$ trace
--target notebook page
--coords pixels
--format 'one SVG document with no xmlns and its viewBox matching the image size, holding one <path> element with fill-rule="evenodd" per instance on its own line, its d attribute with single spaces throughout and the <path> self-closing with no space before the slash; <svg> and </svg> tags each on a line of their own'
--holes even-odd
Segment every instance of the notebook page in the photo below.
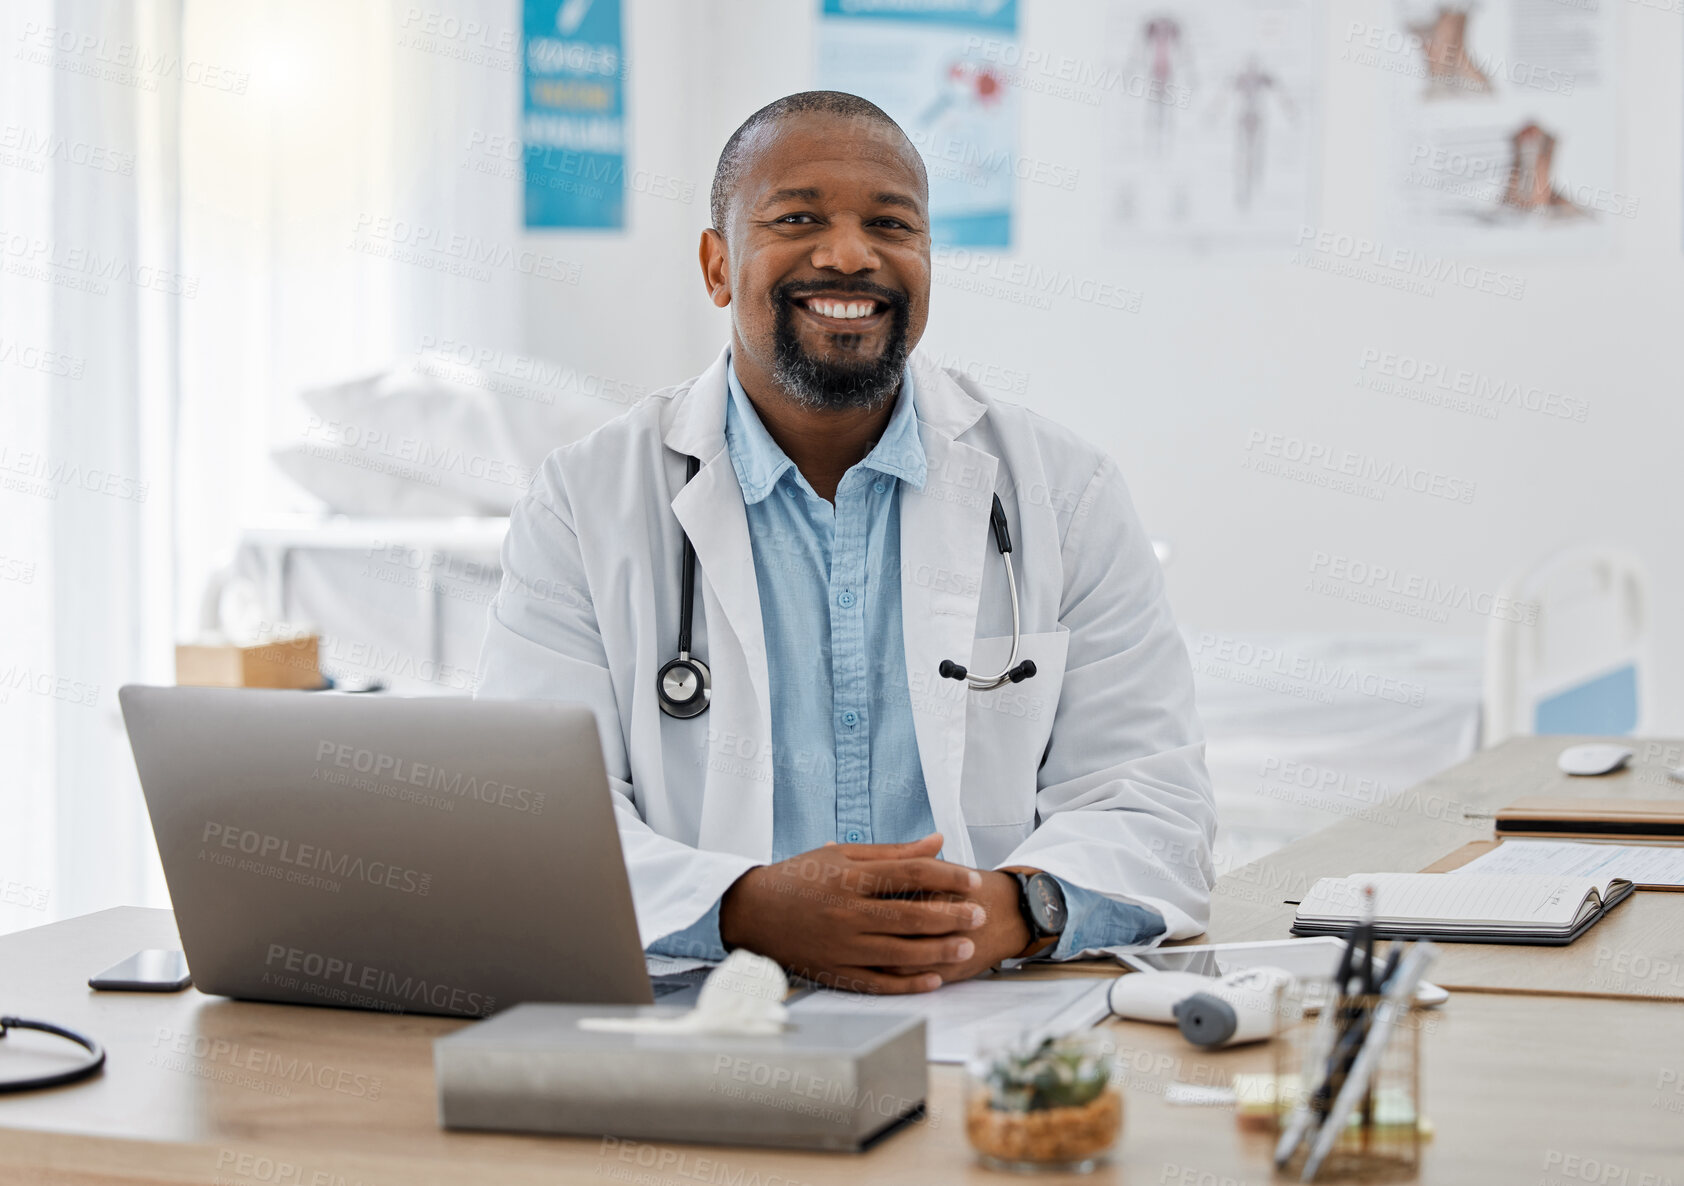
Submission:
<svg viewBox="0 0 1684 1186">
<path fill-rule="evenodd" d="M 1324 917 L 1354 922 L 1360 918 L 1363 885 L 1374 884 L 1376 917 L 1389 923 L 1443 922 L 1468 926 L 1567 926 L 1578 918 L 1588 893 L 1599 888 L 1591 879 L 1528 875 L 1510 875 L 1378 874 L 1318 881 L 1300 907 L 1300 917 Z"/>
<path fill-rule="evenodd" d="M 1604 895 L 1608 892 L 1607 881 L 1617 877 L 1639 884 L 1684 887 L 1684 846 L 1628 845 L 1519 839 L 1507 839 L 1495 848 L 1450 873 L 1458 875 L 1527 873 L 1582 876 L 1601 882 Z"/>
</svg>

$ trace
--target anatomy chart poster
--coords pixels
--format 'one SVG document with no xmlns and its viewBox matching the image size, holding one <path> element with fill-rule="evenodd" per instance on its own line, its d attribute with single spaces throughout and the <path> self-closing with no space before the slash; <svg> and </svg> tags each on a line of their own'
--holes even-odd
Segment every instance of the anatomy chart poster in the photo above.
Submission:
<svg viewBox="0 0 1684 1186">
<path fill-rule="evenodd" d="M 1390 227 L 1400 239 L 1436 249 L 1568 254 L 1611 247 L 1619 220 L 1636 215 L 1636 199 L 1622 191 L 1617 178 L 1616 4 L 1582 5 L 1548 0 L 1486 0 L 1477 4 L 1439 0 L 1397 0 L 1393 27 L 1376 30 L 1354 21 L 1340 24 L 1341 55 L 1384 72 L 1390 100 L 1381 111 L 1390 120 L 1383 192 Z"/>
<path fill-rule="evenodd" d="M 1206 0 L 1192 5 L 1117 0 L 1108 14 L 1105 47 L 1106 198 L 1109 224 L 1123 243 L 1179 247 L 1291 245 L 1301 226 L 1312 222 L 1318 185 L 1322 67 L 1319 59 L 1315 0 Z"/>
<path fill-rule="evenodd" d="M 901 125 L 924 158 L 929 177 L 933 242 L 949 246 L 1002 247 L 1010 246 L 1014 187 L 1021 164 L 1017 151 L 1017 105 L 1008 75 L 1016 58 L 1017 0 L 821 0 L 818 40 L 818 87 L 856 93 L 876 103 Z"/>
</svg>

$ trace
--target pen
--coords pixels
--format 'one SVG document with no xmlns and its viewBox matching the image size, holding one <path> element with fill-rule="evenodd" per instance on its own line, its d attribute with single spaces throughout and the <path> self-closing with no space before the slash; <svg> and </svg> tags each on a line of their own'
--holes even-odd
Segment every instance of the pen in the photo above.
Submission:
<svg viewBox="0 0 1684 1186">
<path fill-rule="evenodd" d="M 1314 1115 L 1310 1107 L 1311 1092 L 1320 1088 L 1318 1084 L 1304 1084 L 1305 1090 L 1295 1105 L 1275 1152 L 1275 1165 L 1280 1168 L 1286 1164 L 1309 1131 Z M 1334 1036 L 1336 1006 L 1338 998 L 1338 981 L 1333 984 L 1333 997 L 1322 1008 L 1317 1024 L 1316 1048 L 1333 1045 L 1337 1040 Z"/>
<path fill-rule="evenodd" d="M 1357 933 L 1363 948 L 1362 981 L 1362 993 L 1366 998 L 1375 995 L 1373 952 L 1374 943 L 1375 893 L 1373 885 L 1369 884 L 1364 886 L 1363 897 L 1362 921 L 1357 929 Z"/>
<path fill-rule="evenodd" d="M 1348 935 L 1332 981 L 1335 996 L 1343 993 L 1351 972 L 1354 947 Z"/>
<path fill-rule="evenodd" d="M 1328 1059 L 1327 1069 L 1311 1101 L 1312 1111 L 1323 1125 L 1333 1101 L 1340 1091 L 1358 1054 L 1369 1033 L 1371 1018 L 1370 1008 L 1357 997 L 1359 1003 L 1351 1008 L 1350 1022 L 1341 1032 Z"/>
<path fill-rule="evenodd" d="M 1399 941 L 1393 941 L 1388 957 L 1379 981 L 1379 991 L 1384 992 L 1397 968 L 1404 945 Z"/>
<path fill-rule="evenodd" d="M 1405 945 L 1400 941 L 1394 940 L 1391 944 L 1387 959 L 1379 977 L 1378 992 L 1385 993 L 1391 987 Z M 1364 1149 L 1367 1149 L 1373 1124 L 1374 1098 L 1371 1084 L 1364 1094 L 1362 1109 L 1362 1130 Z"/>
</svg>

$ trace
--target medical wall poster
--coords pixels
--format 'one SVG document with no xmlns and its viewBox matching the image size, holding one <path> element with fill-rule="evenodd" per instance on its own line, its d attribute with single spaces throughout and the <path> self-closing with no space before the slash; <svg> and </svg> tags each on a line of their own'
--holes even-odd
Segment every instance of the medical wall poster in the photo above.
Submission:
<svg viewBox="0 0 1684 1186">
<path fill-rule="evenodd" d="M 1018 0 L 820 0 L 817 87 L 859 94 L 883 108 L 904 129 L 925 160 L 929 178 L 933 242 L 949 246 L 1009 247 L 1015 182 L 1023 163 L 1017 151 L 1017 100 L 1006 76 L 1018 55 L 1016 41 Z"/>
<path fill-rule="evenodd" d="M 523 22 L 523 127 L 525 227 L 532 228 L 622 228 L 625 224 L 625 154 L 624 67 L 621 0 L 525 0 Z"/>
<path fill-rule="evenodd" d="M 1619 4 L 1567 4 L 1554 0 L 1484 0 L 1476 4 L 1438 0 L 1395 0 L 1392 25 L 1381 29 L 1359 20 L 1339 21 L 1340 57 L 1381 71 L 1387 88 L 1384 187 L 1385 211 L 1392 234 L 1414 245 L 1448 250 L 1568 253 L 1609 248 L 1619 219 L 1636 215 L 1638 202 L 1618 186 L 1616 23 Z"/>
<path fill-rule="evenodd" d="M 1200 250 L 1213 246 L 1289 246 L 1302 226 L 1313 222 L 1320 173 L 1321 63 L 1317 48 L 1320 10 L 1316 0 L 1202 0 L 1198 3 L 1166 4 L 1159 0 L 1116 0 L 1107 13 L 1102 110 L 1106 152 L 1103 179 L 1109 229 L 1123 244 Z"/>
</svg>

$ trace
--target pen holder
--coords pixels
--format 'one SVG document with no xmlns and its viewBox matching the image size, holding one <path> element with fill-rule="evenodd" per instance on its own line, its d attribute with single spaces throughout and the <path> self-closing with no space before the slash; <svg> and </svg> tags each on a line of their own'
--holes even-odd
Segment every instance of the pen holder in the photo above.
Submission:
<svg viewBox="0 0 1684 1186">
<path fill-rule="evenodd" d="M 1381 1183 L 1403 1181 L 1417 1177 L 1423 1131 L 1420 1106 L 1420 1036 L 1425 1014 L 1411 1002 L 1396 1019 L 1388 1041 L 1375 1066 L 1366 1089 L 1313 1178 L 1319 1182 Z M 1294 1109 L 1325 1075 L 1339 1038 L 1341 1010 L 1365 1010 L 1370 1018 L 1382 1002 L 1379 996 L 1338 997 L 1316 1014 L 1284 1026 L 1281 1040 L 1275 1041 L 1275 1133 L 1283 1131 Z M 1278 1176 L 1300 1181 L 1312 1141 L 1303 1141 Z"/>
</svg>

